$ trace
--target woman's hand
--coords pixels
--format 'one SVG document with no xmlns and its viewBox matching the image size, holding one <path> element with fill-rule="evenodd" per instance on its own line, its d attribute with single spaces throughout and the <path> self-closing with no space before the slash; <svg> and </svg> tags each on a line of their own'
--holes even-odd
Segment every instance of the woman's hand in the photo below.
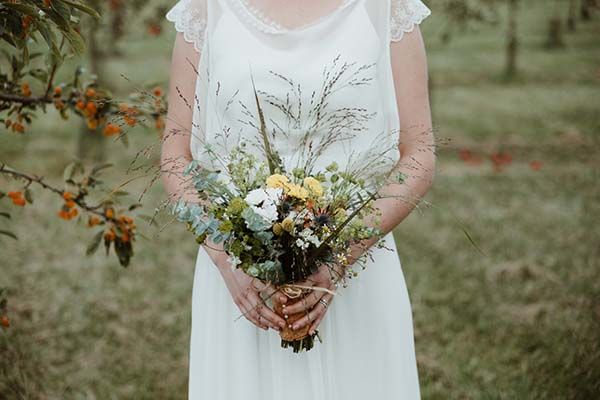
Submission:
<svg viewBox="0 0 600 400">
<path fill-rule="evenodd" d="M 310 294 L 288 306 L 284 306 L 284 311 L 286 315 L 290 315 L 302 312 L 306 312 L 305 316 L 292 324 L 292 329 L 296 330 L 301 329 L 310 324 L 309 334 L 313 335 L 324 317 L 333 298 L 333 294 L 327 292 L 334 291 L 336 287 L 336 283 L 341 277 L 342 271 L 336 268 L 332 268 L 327 265 L 323 265 L 304 282 L 297 285 L 302 286 L 308 286 L 316 288 Z"/>
<path fill-rule="evenodd" d="M 278 292 L 270 285 L 266 285 L 257 279 L 249 276 L 239 269 L 233 269 L 229 266 L 220 266 L 219 269 L 229 291 L 235 303 L 246 318 L 251 322 L 261 329 L 268 330 L 269 327 L 278 331 L 285 327 L 285 320 L 274 312 L 271 308 L 266 305 L 260 294 L 263 294 L 269 297 L 274 296 L 280 301 L 284 301 L 284 295 Z"/>
</svg>

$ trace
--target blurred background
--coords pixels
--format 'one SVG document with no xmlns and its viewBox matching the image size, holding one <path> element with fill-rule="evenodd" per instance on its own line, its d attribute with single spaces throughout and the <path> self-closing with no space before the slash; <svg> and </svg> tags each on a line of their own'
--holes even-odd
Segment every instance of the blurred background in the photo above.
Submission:
<svg viewBox="0 0 600 400">
<path fill-rule="evenodd" d="M 428 52 L 434 125 L 440 142 L 437 177 L 426 202 L 396 229 L 395 234 L 412 304 L 423 399 L 600 399 L 600 194 L 600 8 L 594 0 L 430 0 L 431 15 L 421 26 Z M 192 281 L 197 245 L 182 225 L 146 222 L 164 197 L 160 184 L 147 188 L 153 177 L 143 166 L 158 163 L 162 107 L 158 104 L 167 88 L 174 29 L 163 17 L 174 1 L 88 1 L 103 13 L 97 21 L 83 14 L 80 32 L 87 45 L 80 56 L 67 57 L 56 73 L 55 82 L 73 82 L 78 66 L 84 66 L 76 86 L 110 95 L 126 122 L 135 117 L 121 104 L 146 103 L 145 123 L 112 132 L 88 114 L 78 117 L 78 101 L 70 99 L 74 114 L 63 120 L 56 90 L 46 112 L 37 108 L 30 124 L 24 116 L 23 129 L 14 129 L 15 115 L 0 107 L 0 162 L 63 191 L 78 158 L 86 168 L 107 163 L 114 164 L 99 175 L 108 189 L 99 189 L 100 200 L 107 196 L 137 220 L 132 262 L 104 253 L 103 230 L 83 208 L 73 216 L 60 212 L 80 208 L 34 182 L 25 190 L 26 183 L 0 174 L 0 232 L 0 289 L 2 324 L 0 328 L 0 399 L 186 399 Z M 1 77 L 10 82 L 12 46 L 2 41 Z M 49 51 L 43 40 L 31 47 L 43 55 L 27 62 L 26 72 Z M 40 72 L 41 79 L 27 81 L 33 92 L 43 89 L 50 76 Z M 21 96 L 27 93 L 24 75 L 18 80 Z M 21 207 L 16 192 L 28 193 Z M 128 206 L 140 202 L 143 206 L 130 212 Z M 146 89 L 156 102 L 143 100 Z M 96 244 L 101 249 L 87 257 Z"/>
</svg>

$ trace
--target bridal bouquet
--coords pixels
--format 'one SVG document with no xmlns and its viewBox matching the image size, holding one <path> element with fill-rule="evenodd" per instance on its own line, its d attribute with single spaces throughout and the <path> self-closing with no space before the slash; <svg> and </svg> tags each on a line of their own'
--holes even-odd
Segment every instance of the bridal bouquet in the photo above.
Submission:
<svg viewBox="0 0 600 400">
<path fill-rule="evenodd" d="M 195 160 L 188 165 L 184 173 L 190 180 L 202 201 L 196 205 L 180 201 L 173 206 L 173 212 L 178 220 L 184 222 L 200 244 L 208 239 L 223 246 L 232 265 L 251 276 L 276 287 L 293 301 L 307 295 L 312 289 L 301 284 L 322 265 L 327 265 L 337 281 L 356 275 L 350 262 L 359 264 L 370 256 L 373 248 L 384 247 L 380 242 L 365 251 L 359 260 L 350 260 L 350 246 L 381 235 L 380 230 L 366 224 L 367 217 L 377 221 L 377 211 L 373 204 L 380 196 L 378 189 L 390 181 L 391 172 L 368 176 L 350 168 L 341 168 L 334 162 L 317 171 L 309 160 L 291 170 L 287 170 L 269 136 L 258 94 L 255 89 L 255 96 L 258 115 L 256 127 L 262 152 L 254 153 L 243 139 L 229 150 L 224 161 L 222 152 L 215 151 L 209 144 L 205 145 L 206 152 L 224 168 L 220 170 L 211 169 Z M 282 347 L 292 347 L 295 352 L 311 349 L 318 333 L 309 336 L 307 327 L 298 331 L 286 328 L 281 331 Z M 377 163 L 381 154 L 375 151 L 371 163 Z M 404 175 L 398 174 L 391 181 L 402 182 Z M 289 315 L 292 321 L 302 316 Z"/>
</svg>

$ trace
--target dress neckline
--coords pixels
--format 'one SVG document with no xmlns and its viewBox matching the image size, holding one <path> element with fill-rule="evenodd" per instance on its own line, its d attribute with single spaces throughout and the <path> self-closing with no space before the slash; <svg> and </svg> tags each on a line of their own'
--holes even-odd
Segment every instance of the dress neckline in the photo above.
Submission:
<svg viewBox="0 0 600 400">
<path fill-rule="evenodd" d="M 265 33 L 275 34 L 294 33 L 299 33 L 318 26 L 333 18 L 339 14 L 349 6 L 358 0 L 344 0 L 333 10 L 322 15 L 314 20 L 293 28 L 289 28 L 282 25 L 268 16 L 262 11 L 256 7 L 250 4 L 248 0 L 229 0 L 229 3 L 233 5 L 248 22 L 261 31 Z"/>
</svg>

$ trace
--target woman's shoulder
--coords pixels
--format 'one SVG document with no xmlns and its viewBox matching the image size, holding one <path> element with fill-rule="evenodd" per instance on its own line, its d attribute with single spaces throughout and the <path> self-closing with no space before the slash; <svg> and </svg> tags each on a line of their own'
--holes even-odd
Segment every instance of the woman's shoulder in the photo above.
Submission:
<svg viewBox="0 0 600 400">
<path fill-rule="evenodd" d="M 193 44 L 198 53 L 202 49 L 207 22 L 207 0 L 180 0 L 167 12 L 165 18 L 174 23 L 176 31 L 182 33 L 186 41 Z"/>
<path fill-rule="evenodd" d="M 425 3 L 420 0 L 391 0 L 390 21 L 390 37 L 392 41 L 397 41 L 401 40 L 405 33 L 409 33 L 426 18 L 431 15 L 431 11 Z"/>
</svg>

